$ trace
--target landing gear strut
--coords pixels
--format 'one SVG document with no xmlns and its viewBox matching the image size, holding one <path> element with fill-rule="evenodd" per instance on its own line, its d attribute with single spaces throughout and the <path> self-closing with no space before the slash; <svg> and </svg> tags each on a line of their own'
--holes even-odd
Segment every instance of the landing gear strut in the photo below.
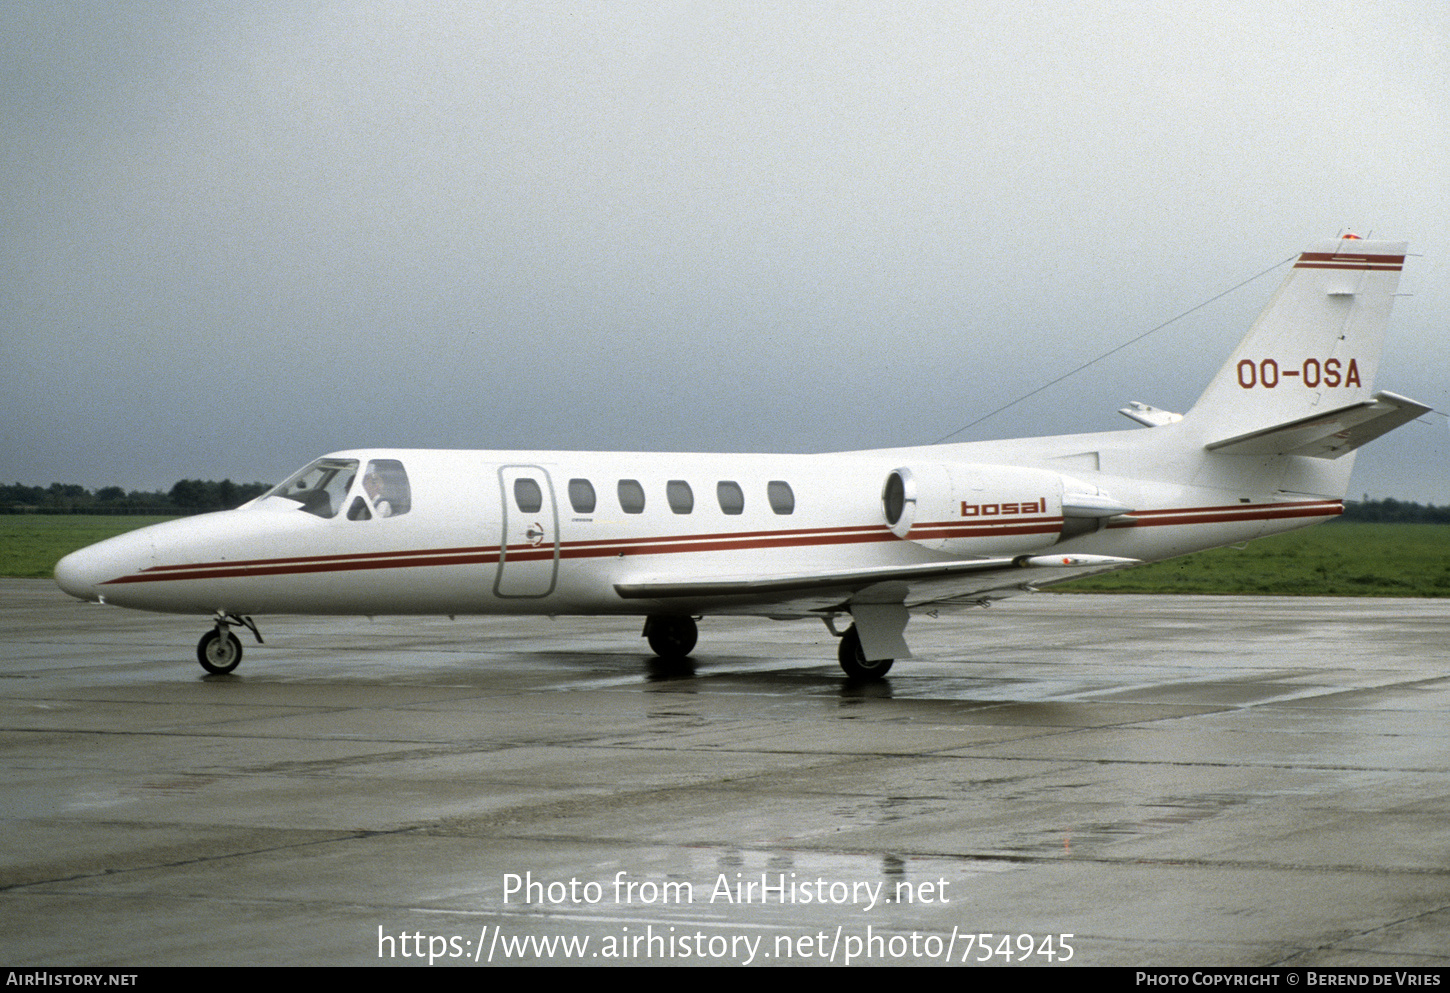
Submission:
<svg viewBox="0 0 1450 993">
<path fill-rule="evenodd" d="M 263 641 L 255 624 L 251 618 L 232 614 L 218 614 L 214 628 L 202 636 L 197 647 L 198 661 L 208 673 L 221 675 L 230 673 L 240 664 L 243 653 L 241 642 L 229 629 L 233 626 L 241 626 L 250 629 L 260 645 Z"/>
<path fill-rule="evenodd" d="M 698 630 L 695 620 L 691 616 L 650 615 L 646 620 L 642 634 L 647 638 L 650 648 L 660 657 L 666 659 L 680 659 L 688 655 L 697 644 Z"/>
<path fill-rule="evenodd" d="M 849 679 L 863 681 L 879 680 L 887 674 L 893 665 L 894 659 L 872 660 L 868 661 L 865 657 L 856 626 L 852 624 L 841 637 L 838 648 L 838 662 Z"/>
</svg>

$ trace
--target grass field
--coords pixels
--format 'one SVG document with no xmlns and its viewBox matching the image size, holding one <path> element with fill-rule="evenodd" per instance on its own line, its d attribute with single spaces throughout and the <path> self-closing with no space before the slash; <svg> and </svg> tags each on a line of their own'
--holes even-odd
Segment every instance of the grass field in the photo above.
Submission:
<svg viewBox="0 0 1450 993">
<path fill-rule="evenodd" d="M 1335 522 L 1253 541 L 1241 548 L 1223 548 L 1052 587 L 1063 591 L 1102 592 L 1429 597 L 1450 596 L 1450 526 L 1431 524 L 1381 524 Z"/>
<path fill-rule="evenodd" d="M 1450 597 L 1450 526 L 1427 524 L 1372 524 L 1336 522 L 1251 542 L 1243 549 L 1225 548 L 1056 586 L 1054 590 L 1095 592 Z M 11 577 L 50 577 L 56 562 L 67 552 L 166 517 L 6 515 L 0 517 L 0 575 Z"/>
<path fill-rule="evenodd" d="M 116 515 L 0 515 L 0 576 L 27 578 L 50 577 L 57 561 L 69 552 L 124 532 L 171 518 L 163 517 Z"/>
</svg>

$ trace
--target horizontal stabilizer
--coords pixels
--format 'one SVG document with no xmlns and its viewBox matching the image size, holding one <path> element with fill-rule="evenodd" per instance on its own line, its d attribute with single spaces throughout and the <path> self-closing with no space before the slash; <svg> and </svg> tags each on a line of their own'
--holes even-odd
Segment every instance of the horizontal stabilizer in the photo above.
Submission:
<svg viewBox="0 0 1450 993">
<path fill-rule="evenodd" d="M 1183 420 L 1182 414 L 1159 409 L 1139 401 L 1132 401 L 1129 406 L 1118 411 L 1122 415 L 1144 426 L 1155 427 L 1173 423 Z"/>
<path fill-rule="evenodd" d="M 1235 455 L 1298 455 L 1329 459 L 1337 458 L 1430 411 L 1430 407 L 1392 393 L 1380 391 L 1368 400 L 1211 443 L 1206 446 L 1207 450 Z"/>
</svg>

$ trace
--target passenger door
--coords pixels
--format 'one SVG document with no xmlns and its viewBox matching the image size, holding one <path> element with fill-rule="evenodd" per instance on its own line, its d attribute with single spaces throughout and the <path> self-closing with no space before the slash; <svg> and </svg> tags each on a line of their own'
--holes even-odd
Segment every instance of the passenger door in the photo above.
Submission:
<svg viewBox="0 0 1450 993">
<path fill-rule="evenodd" d="M 535 465 L 506 465 L 499 468 L 502 515 L 502 530 L 499 566 L 494 591 L 497 596 L 505 598 L 541 598 L 553 592 L 557 579 L 559 550 L 557 505 L 551 479 L 543 467 Z"/>
</svg>

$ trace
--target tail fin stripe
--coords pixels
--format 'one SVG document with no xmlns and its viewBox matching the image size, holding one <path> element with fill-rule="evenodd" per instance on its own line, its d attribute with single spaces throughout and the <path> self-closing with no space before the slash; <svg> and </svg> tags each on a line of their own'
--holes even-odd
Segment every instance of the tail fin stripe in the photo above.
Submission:
<svg viewBox="0 0 1450 993">
<path fill-rule="evenodd" d="M 1401 271 L 1405 255 L 1356 255 L 1316 252 L 1304 252 L 1293 268 L 1340 269 L 1367 271 Z"/>
</svg>

